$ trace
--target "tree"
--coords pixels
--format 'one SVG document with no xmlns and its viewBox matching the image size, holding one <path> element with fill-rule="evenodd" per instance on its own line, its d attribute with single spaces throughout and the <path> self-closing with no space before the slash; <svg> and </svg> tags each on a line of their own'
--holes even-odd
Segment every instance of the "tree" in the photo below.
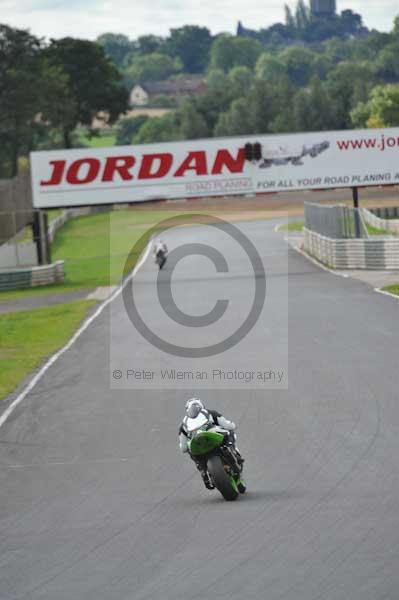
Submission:
<svg viewBox="0 0 399 600">
<path fill-rule="evenodd" d="M 331 102 L 320 80 L 316 78 L 312 80 L 309 88 L 299 90 L 294 99 L 294 107 L 295 129 L 298 131 L 320 131 L 330 129 L 333 125 L 333 118 L 331 106 Z"/>
<path fill-rule="evenodd" d="M 296 21 L 294 15 L 293 15 L 290 7 L 289 7 L 286 3 L 284 7 L 285 15 L 285 22 L 286 26 L 292 29 L 296 29 Z"/>
<path fill-rule="evenodd" d="M 96 41 L 103 46 L 106 56 L 113 60 L 116 65 L 121 69 L 125 63 L 126 58 L 132 50 L 133 46 L 128 37 L 122 34 L 105 33 L 99 36 Z"/>
<path fill-rule="evenodd" d="M 253 78 L 253 74 L 251 70 L 247 67 L 243 66 L 237 66 L 230 70 L 228 74 L 228 85 L 230 86 L 232 95 L 233 97 L 238 98 L 246 95 L 248 92 L 251 86 Z"/>
<path fill-rule="evenodd" d="M 256 40 L 251 39 L 247 38 L 236 38 L 235 42 L 236 56 L 235 61 L 233 66 L 245 66 L 251 69 L 253 69 L 263 49 L 261 44 Z"/>
<path fill-rule="evenodd" d="M 220 69 L 213 69 L 209 71 L 207 78 L 208 91 L 211 93 L 225 94 L 229 85 L 228 81 L 228 77 L 224 71 Z"/>
<path fill-rule="evenodd" d="M 79 123 L 91 127 L 94 118 L 98 117 L 100 113 L 106 114 L 108 123 L 114 123 L 128 107 L 128 93 L 121 83 L 121 77 L 115 65 L 105 55 L 103 47 L 98 44 L 88 41 L 68 38 L 57 40 L 52 40 L 46 51 L 46 56 L 50 65 L 63 69 L 69 78 L 70 94 L 74 104 L 74 110 L 73 115 L 67 114 L 62 121 L 63 134 L 65 147 L 71 147 L 71 133 Z"/>
<path fill-rule="evenodd" d="M 233 98 L 232 91 L 228 76 L 222 71 L 217 69 L 209 72 L 207 79 L 208 89 L 206 94 L 196 99 L 195 104 L 197 110 L 202 116 L 210 132 L 214 130 L 220 114 L 228 109 Z"/>
<path fill-rule="evenodd" d="M 260 133 L 268 133 L 272 131 L 271 125 L 282 108 L 279 85 L 272 85 L 265 81 L 256 79 L 247 98 L 248 110 L 251 115 L 252 127 L 255 132 Z"/>
<path fill-rule="evenodd" d="M 399 85 L 381 85 L 377 86 L 371 91 L 370 98 L 367 102 L 360 102 L 351 113 L 351 117 L 353 124 L 357 127 L 393 127 L 399 125 Z"/>
<path fill-rule="evenodd" d="M 177 119 L 180 124 L 180 134 L 182 139 L 198 139 L 208 137 L 210 133 L 204 118 L 196 109 L 192 102 L 190 100 L 186 100 L 180 108 L 177 114 Z"/>
<path fill-rule="evenodd" d="M 158 53 L 162 53 L 165 43 L 164 38 L 150 34 L 148 35 L 140 36 L 135 44 L 135 48 L 137 52 L 143 55 L 147 54 Z"/>
<path fill-rule="evenodd" d="M 367 100 L 370 92 L 376 81 L 369 63 L 354 63 L 348 61 L 340 63 L 332 72 L 330 72 L 326 81 L 326 91 L 330 99 L 333 113 L 334 113 L 334 129 L 346 129 L 351 127 L 352 123 L 350 114 L 353 109 L 359 102 Z"/>
<path fill-rule="evenodd" d="M 298 0 L 296 8 L 295 18 L 296 20 L 296 24 L 298 29 L 305 29 L 308 24 L 309 24 L 310 18 L 309 10 L 305 4 L 303 0 Z"/>
<path fill-rule="evenodd" d="M 225 72 L 229 71 L 235 66 L 246 66 L 252 69 L 262 51 L 261 43 L 256 40 L 244 37 L 239 37 L 235 38 L 230 35 L 224 34 L 217 37 L 212 45 L 210 55 L 210 69 L 219 69 Z"/>
<path fill-rule="evenodd" d="M 263 52 L 260 56 L 256 64 L 255 70 L 256 78 L 271 82 L 272 81 L 281 78 L 287 74 L 287 69 L 285 64 L 281 61 L 279 57 L 273 54 L 267 52 Z"/>
<path fill-rule="evenodd" d="M 177 73 L 182 70 L 182 65 L 179 59 L 175 59 L 165 54 L 155 53 L 151 53 L 143 56 L 139 55 L 135 56 L 131 65 L 125 72 L 125 76 L 128 83 L 131 86 L 141 82 L 152 81 L 166 80 L 172 75 Z"/>
<path fill-rule="evenodd" d="M 360 14 L 355 13 L 351 10 L 347 9 L 342 11 L 341 16 L 341 24 L 343 32 L 348 35 L 354 35 L 362 30 L 363 26 L 362 18 Z"/>
<path fill-rule="evenodd" d="M 41 42 L 27 31 L 12 28 L 5 25 L 0 25 L 0 135 L 2 142 L 0 146 L 0 157 L 5 174 L 12 177 L 16 175 L 18 170 L 18 156 L 22 150 L 27 151 L 31 148 L 36 118 L 44 107 L 45 97 L 43 83 L 44 66 L 41 53 Z M 54 77 L 61 74 L 47 72 L 46 91 L 50 93 L 51 83 L 54 83 Z M 60 79 L 59 88 L 64 85 L 65 81 Z"/>
<path fill-rule="evenodd" d="M 218 136 L 245 135 L 253 133 L 252 116 L 249 109 L 247 98 L 239 98 L 233 101 L 228 111 L 220 114 L 214 130 L 214 135 Z"/>
<path fill-rule="evenodd" d="M 398 42 L 389 44 L 382 49 L 378 55 L 376 63 L 376 71 L 377 75 L 385 80 L 385 81 L 393 83 L 399 81 L 399 64 L 398 60 L 399 46 L 399 40 Z"/>
<path fill-rule="evenodd" d="M 166 40 L 165 50 L 170 56 L 179 58 L 183 66 L 184 71 L 190 73 L 200 73 L 204 72 L 209 61 L 209 55 L 212 42 L 212 36 L 209 30 L 205 27 L 193 26 L 188 25 L 180 28 L 171 29 L 170 37 Z"/>
<path fill-rule="evenodd" d="M 181 139 L 179 129 L 173 114 L 169 113 L 161 117 L 156 117 L 148 119 L 141 127 L 132 142 L 140 144 L 159 142 L 173 141 Z"/>
<path fill-rule="evenodd" d="M 307 84 L 312 75 L 312 69 L 314 58 L 314 53 L 305 48 L 298 46 L 293 46 L 282 52 L 280 56 L 282 61 L 286 68 L 288 76 L 293 83 L 299 86 L 302 86 Z"/>
<path fill-rule="evenodd" d="M 145 115 L 139 115 L 139 116 L 127 118 L 122 118 L 118 123 L 116 131 L 116 140 L 115 145 L 127 145 L 131 144 L 134 137 L 138 132 L 142 126 L 148 119 L 149 117 Z"/>
<path fill-rule="evenodd" d="M 336 37 L 333 37 L 325 42 L 323 45 L 325 49 L 325 54 L 333 64 L 337 64 L 342 61 L 351 59 L 351 49 L 348 43 Z"/>
<path fill-rule="evenodd" d="M 333 65 L 331 60 L 327 55 L 323 54 L 317 54 L 314 58 L 312 66 L 312 71 L 314 76 L 322 80 L 326 79 L 326 78 L 333 68 Z"/>
</svg>

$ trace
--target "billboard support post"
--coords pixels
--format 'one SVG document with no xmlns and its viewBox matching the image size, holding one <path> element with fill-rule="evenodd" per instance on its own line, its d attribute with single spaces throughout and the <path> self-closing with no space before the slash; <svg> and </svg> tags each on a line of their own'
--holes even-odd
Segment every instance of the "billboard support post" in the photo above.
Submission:
<svg viewBox="0 0 399 600">
<path fill-rule="evenodd" d="M 48 235 L 48 216 L 43 210 L 36 210 L 33 214 L 33 221 L 32 225 L 33 239 L 36 244 L 38 263 L 40 265 L 50 264 L 51 260 L 50 251 L 50 247 Z"/>
<path fill-rule="evenodd" d="M 358 187 L 353 187 L 352 189 L 353 203 L 355 211 L 355 230 L 356 238 L 361 238 L 360 218 L 359 211 L 359 194 Z"/>
</svg>

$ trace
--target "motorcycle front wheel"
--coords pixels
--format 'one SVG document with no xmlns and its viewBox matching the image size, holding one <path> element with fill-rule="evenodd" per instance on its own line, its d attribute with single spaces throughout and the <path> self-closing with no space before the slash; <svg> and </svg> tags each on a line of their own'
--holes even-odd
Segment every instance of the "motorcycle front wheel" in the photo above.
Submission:
<svg viewBox="0 0 399 600">
<path fill-rule="evenodd" d="M 236 483 L 225 471 L 222 460 L 219 456 L 213 456 L 208 461 L 208 471 L 211 476 L 216 487 L 226 501 L 232 501 L 236 500 L 239 494 Z"/>
</svg>

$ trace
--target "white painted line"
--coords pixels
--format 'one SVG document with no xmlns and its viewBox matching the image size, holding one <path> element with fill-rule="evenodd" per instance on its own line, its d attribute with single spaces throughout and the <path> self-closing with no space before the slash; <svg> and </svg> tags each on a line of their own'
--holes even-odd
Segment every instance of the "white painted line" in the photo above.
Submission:
<svg viewBox="0 0 399 600">
<path fill-rule="evenodd" d="M 395 294 L 388 292 L 379 288 L 374 288 L 374 291 L 377 293 L 393 298 L 397 301 L 399 301 L 399 296 Z"/>
<path fill-rule="evenodd" d="M 99 317 L 106 307 L 121 294 L 126 285 L 130 282 L 147 259 L 151 251 L 152 245 L 152 241 L 150 241 L 145 250 L 143 255 L 138 262 L 133 271 L 126 279 L 97 309 L 89 318 L 88 317 L 64 347 L 63 347 L 53 355 L 48 360 L 23 390 L 4 412 L 0 415 L 0 429 L 13 412 L 42 378 L 52 365 L 68 350 L 72 347 L 72 346 L 97 317 Z"/>
</svg>

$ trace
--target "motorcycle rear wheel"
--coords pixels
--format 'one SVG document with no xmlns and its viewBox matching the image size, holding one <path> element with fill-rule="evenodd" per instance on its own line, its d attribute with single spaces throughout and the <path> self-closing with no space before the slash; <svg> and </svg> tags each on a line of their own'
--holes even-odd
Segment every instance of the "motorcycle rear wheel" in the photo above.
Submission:
<svg viewBox="0 0 399 600">
<path fill-rule="evenodd" d="M 228 475 L 225 470 L 221 458 L 218 456 L 214 456 L 209 459 L 208 464 L 208 470 L 213 480 L 216 487 L 222 495 L 226 501 L 232 501 L 236 500 L 239 494 L 237 488 L 233 483 Z"/>
</svg>

